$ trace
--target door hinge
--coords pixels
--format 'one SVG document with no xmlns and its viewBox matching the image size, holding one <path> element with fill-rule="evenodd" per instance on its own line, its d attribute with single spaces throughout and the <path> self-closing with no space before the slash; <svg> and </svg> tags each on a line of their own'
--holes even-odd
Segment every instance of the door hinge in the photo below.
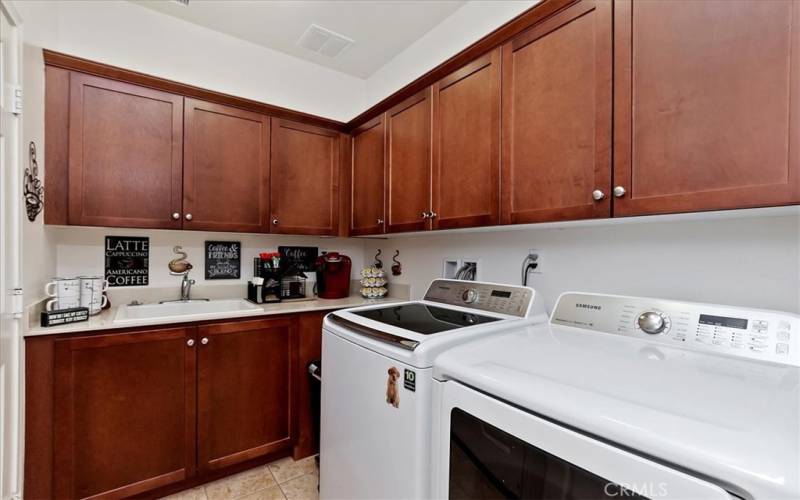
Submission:
<svg viewBox="0 0 800 500">
<path fill-rule="evenodd" d="M 16 85 L 13 90 L 13 101 L 12 112 L 18 115 L 23 112 L 23 99 L 24 93 L 22 88 Z"/>
<path fill-rule="evenodd" d="M 14 318 L 21 318 L 23 314 L 24 310 L 24 297 L 22 288 L 14 288 L 11 293 L 12 297 L 12 313 Z"/>
<path fill-rule="evenodd" d="M 23 88 L 18 85 L 6 84 L 5 93 L 8 97 L 6 102 L 2 103 L 3 107 L 7 108 L 7 111 L 16 115 L 20 115 L 23 110 L 23 99 L 24 95 Z"/>
</svg>

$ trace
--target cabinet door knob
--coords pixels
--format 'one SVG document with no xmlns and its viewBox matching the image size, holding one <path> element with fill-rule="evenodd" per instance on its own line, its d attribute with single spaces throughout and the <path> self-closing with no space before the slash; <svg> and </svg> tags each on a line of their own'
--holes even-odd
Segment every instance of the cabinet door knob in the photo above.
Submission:
<svg viewBox="0 0 800 500">
<path fill-rule="evenodd" d="M 201 340 L 201 344 L 204 345 L 208 344 L 209 343 L 209 339 L 207 337 L 203 337 Z"/>
<path fill-rule="evenodd" d="M 382 218 L 378 218 L 377 217 L 376 222 L 378 225 L 382 225 L 384 222 L 384 220 Z"/>
<path fill-rule="evenodd" d="M 431 211 L 428 213 L 428 217 L 432 219 L 437 217 L 439 215 L 436 213 L 437 212 Z"/>
<path fill-rule="evenodd" d="M 421 216 L 423 219 L 427 219 L 431 216 L 430 215 L 427 211 L 423 211 L 421 214 Z"/>
<path fill-rule="evenodd" d="M 626 193 L 626 189 L 622 186 L 617 186 L 613 188 L 613 193 L 615 197 L 620 198 L 624 197 Z"/>
<path fill-rule="evenodd" d="M 592 196 L 595 201 L 599 201 L 604 199 L 605 197 L 605 193 L 601 190 L 597 189 L 592 192 Z"/>
<path fill-rule="evenodd" d="M 279 224 L 279 220 L 276 218 L 275 217 L 272 221 L 273 226 L 274 225 L 278 225 Z"/>
<path fill-rule="evenodd" d="M 187 221 L 191 221 L 193 218 L 192 214 L 191 213 L 187 213 L 185 216 L 185 218 Z"/>
<path fill-rule="evenodd" d="M 176 212 L 175 211 L 172 215 L 172 219 L 175 220 L 179 220 L 180 218 L 180 213 Z"/>
<path fill-rule="evenodd" d="M 192 347 L 194 346 L 195 342 L 195 340 L 193 339 L 188 339 L 186 342 L 187 346 Z"/>
</svg>

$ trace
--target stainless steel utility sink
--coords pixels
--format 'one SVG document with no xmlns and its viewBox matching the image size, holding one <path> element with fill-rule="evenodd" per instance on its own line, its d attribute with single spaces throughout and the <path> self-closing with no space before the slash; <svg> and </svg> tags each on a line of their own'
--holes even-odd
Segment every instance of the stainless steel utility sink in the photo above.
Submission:
<svg viewBox="0 0 800 500">
<path fill-rule="evenodd" d="M 122 323 L 146 320 L 165 320 L 212 319 L 216 317 L 236 316 L 263 313 L 263 308 L 243 299 L 225 299 L 223 300 L 172 302 L 157 304 L 133 305 L 124 305 L 119 308 L 113 321 L 115 323 Z"/>
</svg>

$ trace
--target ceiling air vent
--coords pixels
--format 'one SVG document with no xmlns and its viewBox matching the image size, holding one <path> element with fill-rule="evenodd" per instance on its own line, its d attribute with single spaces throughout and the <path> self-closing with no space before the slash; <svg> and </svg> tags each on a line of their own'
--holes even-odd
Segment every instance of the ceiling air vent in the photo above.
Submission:
<svg viewBox="0 0 800 500">
<path fill-rule="evenodd" d="M 172 0 L 172 2 L 179 4 L 183 6 L 188 6 L 190 0 Z"/>
<path fill-rule="evenodd" d="M 300 46 L 310 50 L 332 58 L 337 56 L 346 48 L 354 42 L 353 40 L 344 36 L 317 25 L 311 24 L 297 42 Z"/>
</svg>

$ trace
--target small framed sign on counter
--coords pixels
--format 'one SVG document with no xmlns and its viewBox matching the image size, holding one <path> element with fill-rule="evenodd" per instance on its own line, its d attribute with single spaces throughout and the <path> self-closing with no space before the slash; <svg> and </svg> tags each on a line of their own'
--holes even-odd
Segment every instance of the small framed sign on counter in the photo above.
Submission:
<svg viewBox="0 0 800 500">
<path fill-rule="evenodd" d="M 295 266 L 297 270 L 305 272 L 314 271 L 316 260 L 318 256 L 318 247 L 294 246 L 278 246 L 278 252 L 287 259 L 289 264 Z"/>
<path fill-rule="evenodd" d="M 240 279 L 241 275 L 241 243 L 237 241 L 205 241 L 205 280 L 228 279 Z"/>
<path fill-rule="evenodd" d="M 144 286 L 149 285 L 149 237 L 105 236 L 105 277 L 111 287 Z"/>
</svg>

